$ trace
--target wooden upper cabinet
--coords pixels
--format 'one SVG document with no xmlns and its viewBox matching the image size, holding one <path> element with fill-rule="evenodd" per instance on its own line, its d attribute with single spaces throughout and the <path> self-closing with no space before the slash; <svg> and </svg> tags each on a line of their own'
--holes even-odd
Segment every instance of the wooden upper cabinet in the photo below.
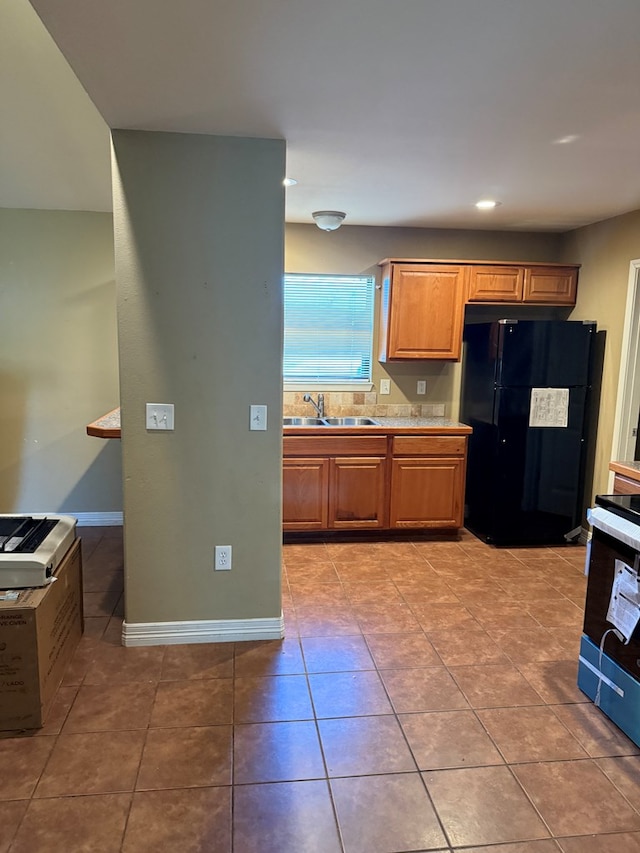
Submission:
<svg viewBox="0 0 640 853">
<path fill-rule="evenodd" d="M 566 305 L 575 305 L 576 298 L 578 271 L 577 267 L 539 266 L 525 267 L 524 288 L 524 302 L 531 303 Z"/>
<path fill-rule="evenodd" d="M 468 298 L 469 302 L 522 302 L 523 295 L 525 272 L 523 268 L 516 266 L 495 266 L 474 266 L 470 268 Z"/>
<path fill-rule="evenodd" d="M 462 264 L 434 264 L 383 262 L 383 277 L 380 334 L 380 361 L 424 359 L 459 360 L 461 352 L 466 270 Z"/>
</svg>

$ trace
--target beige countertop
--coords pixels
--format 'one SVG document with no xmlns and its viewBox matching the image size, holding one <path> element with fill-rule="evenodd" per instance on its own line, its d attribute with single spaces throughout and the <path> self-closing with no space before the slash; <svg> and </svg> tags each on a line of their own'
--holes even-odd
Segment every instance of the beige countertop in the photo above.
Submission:
<svg viewBox="0 0 640 853">
<path fill-rule="evenodd" d="M 470 434 L 472 430 L 469 426 L 443 417 L 374 417 L 378 425 L 361 427 L 347 426 L 340 427 L 332 426 L 288 426 L 283 428 L 284 435 L 336 434 L 355 433 L 370 435 L 378 435 L 390 433 L 403 434 L 410 434 L 414 432 L 424 434 L 435 434 L 444 433 L 456 435 Z M 86 426 L 87 435 L 103 438 L 121 438 L 120 421 L 120 408 L 116 408 Z"/>
</svg>

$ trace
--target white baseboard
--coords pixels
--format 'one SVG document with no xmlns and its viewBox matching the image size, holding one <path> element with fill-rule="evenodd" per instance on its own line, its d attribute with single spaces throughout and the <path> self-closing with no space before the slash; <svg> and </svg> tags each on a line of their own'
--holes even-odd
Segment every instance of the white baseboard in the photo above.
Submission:
<svg viewBox="0 0 640 853">
<path fill-rule="evenodd" d="M 280 617 L 266 618 L 192 621 L 147 623 L 123 623 L 122 634 L 122 642 L 124 646 L 145 646 L 173 644 L 214 643 L 280 639 L 284 638 L 284 618 L 281 613 Z"/>
<path fill-rule="evenodd" d="M 123 526 L 123 512 L 78 513 L 69 512 L 68 514 L 77 519 L 77 523 L 79 527 L 102 526 Z"/>
</svg>

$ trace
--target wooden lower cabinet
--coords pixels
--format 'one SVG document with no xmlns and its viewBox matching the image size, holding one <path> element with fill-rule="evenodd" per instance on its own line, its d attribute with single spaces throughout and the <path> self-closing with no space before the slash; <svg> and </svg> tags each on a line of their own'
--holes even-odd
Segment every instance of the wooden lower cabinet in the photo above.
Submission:
<svg viewBox="0 0 640 853">
<path fill-rule="evenodd" d="M 328 507 L 329 459 L 323 458 L 296 458 L 283 460 L 283 530 L 311 530 L 326 529 L 328 525 Z"/>
<path fill-rule="evenodd" d="M 467 437 L 462 435 L 430 435 L 426 436 L 395 436 L 392 441 L 390 504 L 390 528 L 402 528 L 451 529 L 462 527 L 463 521 Z"/>
<path fill-rule="evenodd" d="M 463 525 L 463 504 L 465 469 L 465 460 L 461 458 L 419 458 L 396 458 L 392 459 L 390 509 L 390 528 L 457 528 Z"/>
<path fill-rule="evenodd" d="M 318 437 L 285 437 L 283 472 L 283 529 L 287 531 L 350 530 L 419 528 L 428 529 L 456 529 L 463 525 L 463 516 L 467 435 L 449 434 L 329 437 L 325 434 Z"/>
<path fill-rule="evenodd" d="M 359 458 L 335 458 L 330 460 L 329 503 L 329 527 L 335 529 L 345 529 L 380 528 L 385 526 L 385 458 Z"/>
<path fill-rule="evenodd" d="M 283 463 L 283 530 L 355 529 L 381 528 L 385 526 L 385 457 L 305 458 L 285 459 Z"/>
</svg>

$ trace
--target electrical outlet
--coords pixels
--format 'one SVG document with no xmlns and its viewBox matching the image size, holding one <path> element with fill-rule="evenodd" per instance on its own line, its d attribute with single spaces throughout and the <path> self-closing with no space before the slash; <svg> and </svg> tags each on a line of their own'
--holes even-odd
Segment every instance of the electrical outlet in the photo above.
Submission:
<svg viewBox="0 0 640 853">
<path fill-rule="evenodd" d="M 425 395 L 426 393 L 426 380 L 418 380 L 417 383 L 417 395 Z"/>
<path fill-rule="evenodd" d="M 382 395 L 386 395 L 390 394 L 390 379 L 380 379 L 379 392 Z"/>
<path fill-rule="evenodd" d="M 216 571 L 223 570 L 231 570 L 232 564 L 232 545 L 220 545 L 215 547 L 214 566 Z"/>
</svg>

